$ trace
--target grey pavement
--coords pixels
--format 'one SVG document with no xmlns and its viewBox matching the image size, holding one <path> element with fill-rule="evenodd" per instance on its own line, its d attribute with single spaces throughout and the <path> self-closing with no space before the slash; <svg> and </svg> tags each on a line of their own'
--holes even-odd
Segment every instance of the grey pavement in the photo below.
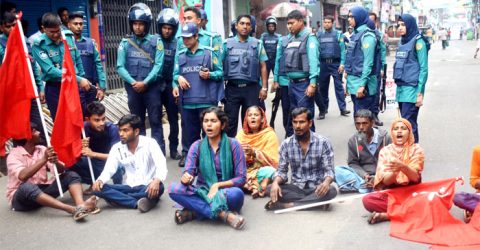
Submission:
<svg viewBox="0 0 480 250">
<path fill-rule="evenodd" d="M 243 231 L 236 231 L 220 222 L 196 221 L 179 226 L 174 223 L 174 203 L 164 193 L 158 207 L 143 215 L 134 210 L 111 208 L 102 199 L 98 205 L 104 210 L 99 214 L 89 216 L 84 223 L 75 223 L 70 215 L 48 208 L 43 208 L 33 212 L 23 213 L 10 211 L 4 195 L 0 196 L 0 249 L 133 249 L 146 248 L 169 249 L 361 249 L 427 249 L 428 245 L 413 243 L 389 237 L 389 223 L 370 226 L 366 222 L 367 213 L 364 209 L 360 200 L 352 200 L 332 205 L 331 211 L 302 211 L 278 215 L 264 211 L 263 207 L 267 199 L 252 200 L 247 195 L 242 213 L 248 223 Z M 469 168 L 472 148 L 480 142 L 478 126 L 480 122 L 479 103 L 479 87 L 478 82 L 480 78 L 479 61 L 472 58 L 475 48 L 475 41 L 452 41 L 448 49 L 442 52 L 440 43 L 434 44 L 430 54 L 429 64 L 430 68 L 424 105 L 419 113 L 420 142 L 426 153 L 426 162 L 422 180 L 427 181 L 457 176 L 466 176 L 467 183 L 458 190 L 472 191 L 468 184 Z M 354 132 L 353 117 L 340 117 L 331 86 L 330 97 L 330 109 L 325 120 L 315 120 L 317 131 L 331 139 L 335 152 L 335 165 L 345 164 L 347 156 L 346 145 L 348 138 Z M 167 160 L 169 172 L 166 184 L 179 180 L 181 172 L 176 161 Z M 397 114 L 397 110 L 388 110 L 379 117 L 386 123 L 385 128 L 389 128 L 390 122 Z M 284 131 L 281 125 L 281 114 L 280 110 L 276 124 L 279 139 L 284 137 Z M 454 206 L 451 213 L 460 218 L 462 212 Z M 0 186 L 6 187 L 7 177 L 1 177 Z M 71 202 L 67 195 L 63 200 Z M 352 104 L 348 103 L 350 110 Z"/>
</svg>

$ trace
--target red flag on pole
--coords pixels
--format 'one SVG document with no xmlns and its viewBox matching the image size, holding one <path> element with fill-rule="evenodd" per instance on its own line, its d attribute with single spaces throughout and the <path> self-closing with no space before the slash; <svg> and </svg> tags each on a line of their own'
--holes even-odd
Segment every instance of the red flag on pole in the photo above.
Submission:
<svg viewBox="0 0 480 250">
<path fill-rule="evenodd" d="M 57 154 L 60 161 L 64 162 L 67 167 L 72 166 L 80 156 L 82 147 L 81 134 L 83 126 L 82 111 L 76 78 L 75 69 L 66 40 L 63 40 L 64 48 L 61 87 L 57 112 L 52 132 L 51 143 Z"/>
<path fill-rule="evenodd" d="M 428 182 L 401 188 L 397 188 L 385 191 L 388 195 L 388 215 L 391 221 L 390 232 L 391 236 L 406 240 L 429 244 L 436 246 L 470 246 L 474 245 L 480 248 L 480 239 L 478 236 L 480 232 L 479 221 L 473 223 L 465 224 L 451 215 L 449 211 L 452 206 L 455 192 L 455 183 L 459 178 L 452 178 L 432 182 Z M 479 213 L 475 219 L 480 219 L 480 211 L 475 211 Z"/>
<path fill-rule="evenodd" d="M 11 138 L 16 139 L 27 139 L 31 138 L 30 116 L 31 102 L 35 96 L 33 88 L 33 83 L 27 62 L 28 54 L 24 48 L 21 32 L 17 24 L 13 29 L 9 36 L 6 48 L 6 54 L 2 65 L 0 68 L 0 115 L 1 119 L 0 126 L 0 156 L 5 155 L 5 142 Z"/>
</svg>

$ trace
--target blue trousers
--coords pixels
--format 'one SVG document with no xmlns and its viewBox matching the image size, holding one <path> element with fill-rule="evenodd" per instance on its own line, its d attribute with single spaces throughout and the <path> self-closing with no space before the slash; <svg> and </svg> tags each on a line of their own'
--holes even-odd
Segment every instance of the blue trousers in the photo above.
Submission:
<svg viewBox="0 0 480 250">
<path fill-rule="evenodd" d="M 377 92 L 374 96 L 374 100 L 372 106 L 372 110 L 371 108 L 372 113 L 377 114 L 377 116 L 380 111 L 379 103 L 380 101 L 380 88 L 382 79 L 380 74 L 378 74 L 377 77 Z"/>
<path fill-rule="evenodd" d="M 148 186 L 144 185 L 141 185 L 133 187 L 127 185 L 113 184 L 115 185 L 105 184 L 100 192 L 94 192 L 94 195 L 104 199 L 108 202 L 113 202 L 121 206 L 134 209 L 137 208 L 137 203 L 139 199 L 143 198 L 147 198 L 148 194 L 146 191 Z M 159 190 L 159 196 L 150 201 L 158 202 L 160 198 L 164 191 L 163 183 L 161 183 Z"/>
<path fill-rule="evenodd" d="M 46 83 L 45 90 L 45 99 L 53 121 L 55 120 L 56 115 L 58 107 L 59 97 L 60 93 L 61 85 L 60 83 L 52 83 L 48 82 L 50 83 Z M 85 118 L 85 113 L 86 105 L 96 99 L 96 90 L 91 88 L 89 92 L 87 95 L 83 90 L 79 90 L 80 100 L 81 105 L 84 116 Z M 91 94 L 90 93 L 90 92 L 94 92 L 94 94 Z M 88 103 L 87 100 L 91 100 Z M 92 99 L 92 95 L 93 95 L 93 100 Z M 42 124 L 37 124 L 40 125 Z"/>
<path fill-rule="evenodd" d="M 197 216 L 197 219 L 213 219 L 211 212 L 210 204 L 203 199 L 198 195 L 196 193 L 192 194 L 186 193 L 178 193 L 170 192 L 169 195 L 171 199 L 186 209 L 195 212 Z M 219 192 L 223 191 L 226 192 L 228 211 L 234 211 L 239 212 L 243 206 L 244 200 L 244 193 L 240 188 L 236 187 L 220 189 Z M 183 185 L 179 183 L 175 183 L 171 185 Z"/>
<path fill-rule="evenodd" d="M 309 80 L 296 83 L 290 81 L 289 88 L 290 110 L 290 112 L 296 108 L 301 107 L 305 107 L 310 110 L 314 118 L 315 110 L 314 97 L 309 97 L 305 95 L 305 92 L 310 83 L 309 84 Z M 293 131 L 292 120 L 290 115 L 288 124 L 289 128 L 287 131 Z M 315 125 L 313 124 L 311 128 L 312 131 L 315 131 Z"/>
<path fill-rule="evenodd" d="M 289 87 L 287 86 L 280 86 L 281 95 L 282 117 L 283 126 L 284 126 L 286 133 L 286 137 L 288 137 L 292 135 L 293 134 L 293 130 L 291 124 L 289 125 L 290 119 L 289 121 L 290 113 L 290 106 Z"/>
<path fill-rule="evenodd" d="M 125 83 L 125 87 L 128 97 L 128 105 L 131 113 L 139 116 L 142 121 L 141 134 L 146 136 L 146 129 L 145 124 L 146 112 L 148 112 L 149 121 L 151 129 L 151 135 L 157 142 L 165 156 L 165 145 L 163 135 L 163 129 L 161 121 L 162 113 L 162 107 L 160 85 L 158 82 L 154 82 L 149 84 L 147 90 L 142 93 L 137 93 L 129 83 Z"/>
<path fill-rule="evenodd" d="M 182 154 L 185 155 L 187 154 L 190 147 L 195 141 L 201 138 L 202 131 L 202 127 L 201 114 L 206 108 L 192 109 L 188 109 L 182 108 L 181 113 L 182 111 L 182 118 L 181 122 L 182 130 Z"/>
<path fill-rule="evenodd" d="M 351 97 L 353 103 L 354 111 L 354 115 L 358 110 L 363 109 L 372 110 L 372 107 L 375 96 L 365 96 L 362 98 L 357 98 L 356 95 L 352 94 Z"/>
<path fill-rule="evenodd" d="M 225 106 L 225 111 L 228 117 L 228 124 L 227 135 L 230 137 L 235 137 L 237 133 L 239 110 L 241 113 L 241 123 L 244 119 L 246 110 L 250 107 L 256 105 L 262 107 L 264 110 L 264 102 L 260 102 L 259 96 L 259 92 L 261 88 L 259 84 L 255 83 L 251 83 L 244 86 L 240 87 L 233 83 L 227 83 L 225 91 L 225 97 L 226 101 Z"/>
<path fill-rule="evenodd" d="M 325 108 L 324 112 L 328 111 L 329 103 L 329 95 L 328 93 L 329 89 L 330 77 L 333 77 L 334 83 L 335 94 L 338 106 L 341 111 L 346 109 L 345 95 L 345 91 L 342 84 L 342 74 L 338 73 L 339 63 L 321 63 L 320 66 L 321 69 L 319 79 L 319 88 L 324 104 Z"/>
<path fill-rule="evenodd" d="M 81 106 L 82 106 L 83 117 L 86 117 L 86 109 L 88 105 L 89 104 L 96 100 L 97 89 L 91 87 L 89 91 L 86 91 L 82 89 L 80 91 Z"/>
<path fill-rule="evenodd" d="M 81 178 L 81 182 L 87 184 L 92 184 L 92 180 L 88 164 L 88 160 L 87 157 L 82 157 L 75 163 L 76 164 L 67 170 L 72 171 L 77 173 Z M 92 167 L 94 174 L 96 180 L 99 177 L 104 168 L 106 162 L 98 159 L 91 158 Z M 124 169 L 119 167 L 116 173 L 112 176 L 112 180 L 114 184 L 121 184 L 123 180 Z"/>
<path fill-rule="evenodd" d="M 415 143 L 419 143 L 418 125 L 417 120 L 419 111 L 419 107 L 415 107 L 415 103 L 399 102 L 399 106 L 402 118 L 406 119 L 411 123 L 413 132 L 415 139 Z"/>
<path fill-rule="evenodd" d="M 162 106 L 164 106 L 166 110 L 169 124 L 170 128 L 170 133 L 168 137 L 170 154 L 172 155 L 172 152 L 176 152 L 179 144 L 179 140 L 178 135 L 179 137 L 178 114 L 179 110 L 174 98 L 172 92 L 171 82 L 167 82 L 165 88 L 161 92 L 161 100 Z"/>
<path fill-rule="evenodd" d="M 269 60 L 266 62 L 267 70 L 267 79 L 270 75 L 270 71 L 271 72 L 273 73 L 275 66 L 275 58 L 271 59 L 273 60 Z"/>
</svg>

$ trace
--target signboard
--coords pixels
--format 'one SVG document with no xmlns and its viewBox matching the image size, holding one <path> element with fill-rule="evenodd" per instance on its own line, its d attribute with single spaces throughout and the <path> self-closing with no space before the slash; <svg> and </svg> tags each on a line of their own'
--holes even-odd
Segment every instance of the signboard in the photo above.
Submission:
<svg viewBox="0 0 480 250">
<path fill-rule="evenodd" d="M 349 12 L 350 9 L 356 6 L 362 6 L 362 3 L 360 2 L 350 2 L 348 3 L 344 3 L 340 8 L 340 15 L 345 16 L 347 16 Z"/>
<path fill-rule="evenodd" d="M 396 99 L 396 85 L 393 78 L 387 78 L 386 83 L 385 93 L 386 101 L 386 109 L 395 109 L 397 108 Z"/>
</svg>

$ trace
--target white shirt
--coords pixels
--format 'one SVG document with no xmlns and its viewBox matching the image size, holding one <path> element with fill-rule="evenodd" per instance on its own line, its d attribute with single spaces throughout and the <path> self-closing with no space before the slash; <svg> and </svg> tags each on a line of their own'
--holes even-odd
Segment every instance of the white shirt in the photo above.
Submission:
<svg viewBox="0 0 480 250">
<path fill-rule="evenodd" d="M 103 171 L 98 179 L 105 183 L 110 180 L 112 176 L 116 173 L 118 167 L 123 166 L 125 170 L 124 184 L 132 187 L 140 185 L 148 185 L 154 178 L 158 178 L 162 182 L 166 179 L 167 173 L 166 160 L 158 144 L 154 139 L 140 135 L 138 145 L 133 155 L 128 149 L 127 144 L 123 144 L 119 142 L 112 146 Z"/>
<path fill-rule="evenodd" d="M 37 31 L 37 32 L 33 34 L 29 37 L 28 36 L 27 42 L 31 45 L 29 46 L 33 46 L 34 40 L 42 34 L 40 31 Z"/>
</svg>

